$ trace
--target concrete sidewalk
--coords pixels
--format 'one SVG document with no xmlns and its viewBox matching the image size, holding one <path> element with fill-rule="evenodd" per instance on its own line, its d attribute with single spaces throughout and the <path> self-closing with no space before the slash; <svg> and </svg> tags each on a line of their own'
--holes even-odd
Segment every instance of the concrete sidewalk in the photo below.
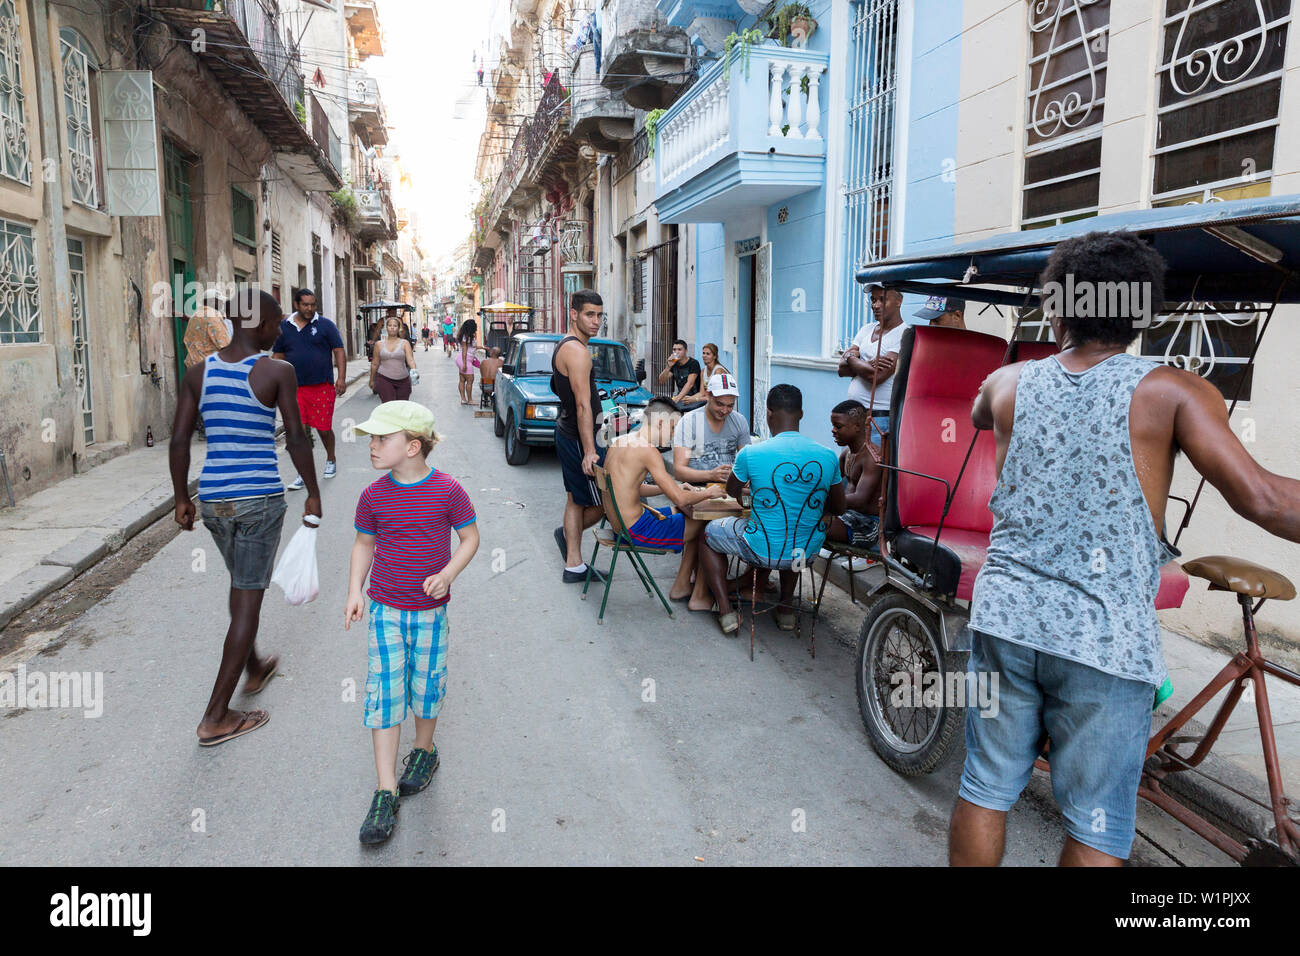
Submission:
<svg viewBox="0 0 1300 956">
<path fill-rule="evenodd" d="M 165 440 L 150 448 L 138 448 L 18 501 L 14 508 L 0 508 L 0 630 L 17 615 L 59 589 L 171 511 L 175 505 Z M 196 437 L 192 450 L 189 479 L 191 495 L 195 493 L 204 455 L 202 440 Z M 349 388 L 365 388 L 354 384 L 368 375 L 369 361 L 360 358 L 347 364 Z"/>
</svg>

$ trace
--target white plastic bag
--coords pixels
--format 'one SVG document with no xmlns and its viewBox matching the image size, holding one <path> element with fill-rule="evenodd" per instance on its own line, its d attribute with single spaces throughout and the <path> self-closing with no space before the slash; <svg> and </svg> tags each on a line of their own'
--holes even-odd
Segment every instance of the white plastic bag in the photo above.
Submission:
<svg viewBox="0 0 1300 956">
<path fill-rule="evenodd" d="M 272 581 L 284 591 L 286 603 L 293 605 L 302 605 L 315 599 L 319 593 L 319 586 L 316 547 L 317 527 L 301 526 L 290 541 L 273 573 Z M 305 519 L 319 523 L 319 519 L 309 515 Z"/>
</svg>

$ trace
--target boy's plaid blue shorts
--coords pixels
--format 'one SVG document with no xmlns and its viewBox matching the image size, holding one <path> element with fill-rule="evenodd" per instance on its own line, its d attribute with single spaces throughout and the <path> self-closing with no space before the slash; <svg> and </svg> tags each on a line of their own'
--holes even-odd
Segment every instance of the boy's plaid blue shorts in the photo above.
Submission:
<svg viewBox="0 0 1300 956">
<path fill-rule="evenodd" d="M 446 660 L 448 622 L 446 605 L 428 610 L 408 610 L 391 607 L 372 600 L 370 604 L 368 669 L 365 698 L 364 725 L 372 729 L 384 729 L 399 725 L 405 719 L 408 707 L 418 718 L 433 718 L 437 716 L 445 691 L 447 675 Z"/>
</svg>

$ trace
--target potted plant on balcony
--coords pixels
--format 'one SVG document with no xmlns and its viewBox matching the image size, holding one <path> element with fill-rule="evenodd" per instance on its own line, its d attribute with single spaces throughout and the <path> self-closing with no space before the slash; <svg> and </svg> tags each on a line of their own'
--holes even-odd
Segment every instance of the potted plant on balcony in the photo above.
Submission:
<svg viewBox="0 0 1300 956">
<path fill-rule="evenodd" d="M 735 58 L 741 62 L 747 80 L 749 76 L 749 55 L 752 47 L 761 43 L 764 38 L 762 31 L 754 28 L 727 35 L 723 45 L 724 75 L 725 80 L 729 82 L 733 50 L 737 50 Z"/>
<path fill-rule="evenodd" d="M 817 28 L 817 22 L 812 16 L 808 4 L 799 2 L 789 2 L 781 5 L 770 12 L 765 19 L 770 31 L 768 35 L 784 45 L 801 48 L 805 47 L 808 40 Z"/>
<path fill-rule="evenodd" d="M 658 124 L 667 110 L 661 108 L 650 111 L 645 117 L 644 128 L 648 141 L 648 153 L 650 157 L 654 157 L 657 135 Z"/>
</svg>

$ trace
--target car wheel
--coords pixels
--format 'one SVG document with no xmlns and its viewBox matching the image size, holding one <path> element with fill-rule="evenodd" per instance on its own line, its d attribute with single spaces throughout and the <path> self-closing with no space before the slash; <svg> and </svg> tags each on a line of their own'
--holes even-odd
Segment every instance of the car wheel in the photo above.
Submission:
<svg viewBox="0 0 1300 956">
<path fill-rule="evenodd" d="M 495 393 L 492 400 L 493 410 L 493 430 L 496 437 L 500 438 L 504 436 L 505 432 L 505 427 L 500 417 L 497 407 Z"/>
<path fill-rule="evenodd" d="M 505 430 L 505 445 L 506 457 L 508 464 L 515 466 L 524 465 L 528 460 L 531 448 L 522 440 L 516 427 L 513 409 L 508 414 Z"/>
</svg>

